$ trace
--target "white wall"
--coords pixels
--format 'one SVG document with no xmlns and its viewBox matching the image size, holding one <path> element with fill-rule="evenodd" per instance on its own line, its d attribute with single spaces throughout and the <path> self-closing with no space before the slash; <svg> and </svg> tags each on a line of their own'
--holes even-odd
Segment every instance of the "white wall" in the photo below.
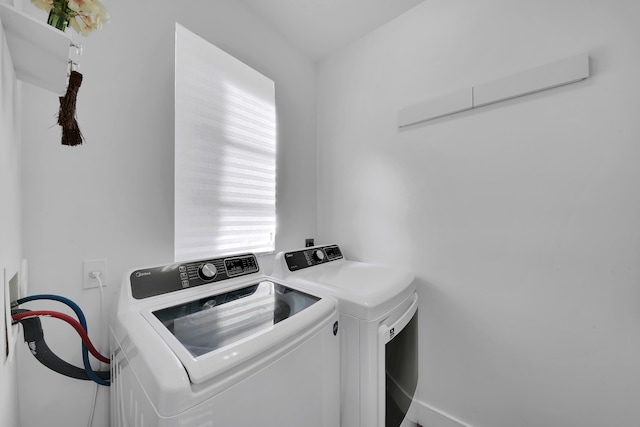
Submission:
<svg viewBox="0 0 640 427">
<path fill-rule="evenodd" d="M 0 293 L 0 411 L 2 418 L 2 425 L 13 427 L 18 424 L 18 401 L 17 396 L 15 344 L 11 331 L 5 330 L 5 282 L 14 277 L 19 271 L 22 254 L 22 240 L 20 175 L 21 169 L 20 120 L 20 103 L 19 84 L 15 77 L 11 58 L 6 41 L 5 33 L 0 23 L 0 207 L 0 282 L 3 287 Z M 17 334 L 18 330 L 15 326 L 13 333 Z"/>
<path fill-rule="evenodd" d="M 341 243 L 348 257 L 373 262 L 397 262 L 416 271 L 420 296 L 420 399 L 425 405 L 422 423 L 428 427 L 445 424 L 428 406 L 473 427 L 628 426 L 640 420 L 640 256 L 640 143 L 639 27 L 640 3 L 633 0 L 595 1 L 429 0 L 320 64 L 318 72 L 319 186 L 319 241 Z M 399 131 L 395 126 L 398 109 L 581 52 L 590 53 L 592 77 L 584 82 L 490 106 Z"/>
<path fill-rule="evenodd" d="M 316 229 L 316 132 L 315 65 L 259 20 L 243 3 L 232 0 L 178 2 L 162 1 L 104 1 L 112 20 L 102 30 L 84 38 L 71 34 L 84 44 L 84 55 L 79 59 L 84 80 L 78 95 L 78 122 L 86 138 L 86 145 L 73 148 L 60 146 L 59 128 L 55 124 L 58 102 L 57 95 L 24 84 L 24 251 L 30 265 L 30 292 L 62 294 L 78 302 L 87 314 L 90 334 L 98 339 L 104 328 L 98 326 L 98 291 L 81 289 L 82 261 L 105 257 L 108 261 L 107 282 L 110 302 L 125 271 L 136 266 L 173 262 L 173 132 L 174 26 L 177 21 L 275 81 L 278 115 L 278 216 L 277 250 L 303 245 L 304 238 L 314 236 Z M 29 401 L 22 408 L 24 426 L 34 425 L 44 416 L 51 426 L 86 426 L 93 384 L 67 379 L 40 367 L 22 345 L 20 373 L 24 396 Z M 50 320 L 44 324 L 48 344 L 62 357 L 81 366 L 80 342 L 69 327 Z M 106 425 L 106 396 L 102 393 L 95 426 Z M 25 11 L 45 19 L 32 5 L 25 3 Z M 267 258 L 264 265 L 270 273 L 271 258 Z"/>
</svg>

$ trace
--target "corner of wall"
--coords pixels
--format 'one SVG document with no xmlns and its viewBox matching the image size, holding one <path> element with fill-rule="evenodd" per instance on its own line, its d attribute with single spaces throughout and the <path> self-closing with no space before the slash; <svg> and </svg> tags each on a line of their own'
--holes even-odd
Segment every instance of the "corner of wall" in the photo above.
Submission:
<svg viewBox="0 0 640 427">
<path fill-rule="evenodd" d="M 22 257 L 21 196 L 20 104 L 20 83 L 16 80 L 11 58 L 7 44 L 4 29 L 0 25 L 0 203 L 4 206 L 0 213 L 0 269 L 3 289 L 0 293 L 0 301 L 4 317 L 0 331 L 0 413 L 3 419 L 2 424 L 14 427 L 19 426 L 19 420 L 17 384 L 17 362 L 14 352 L 16 345 L 18 328 L 11 325 L 9 301 L 10 296 L 9 284 L 18 285 L 20 262 Z"/>
</svg>

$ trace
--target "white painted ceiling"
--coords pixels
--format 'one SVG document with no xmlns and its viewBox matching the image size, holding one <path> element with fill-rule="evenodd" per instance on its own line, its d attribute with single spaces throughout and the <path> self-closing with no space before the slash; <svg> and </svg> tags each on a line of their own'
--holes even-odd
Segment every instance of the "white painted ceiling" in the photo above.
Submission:
<svg viewBox="0 0 640 427">
<path fill-rule="evenodd" d="M 284 36 L 316 62 L 326 56 L 347 45 L 400 15 L 425 0 L 243 0 L 247 5 L 277 31 Z"/>
</svg>

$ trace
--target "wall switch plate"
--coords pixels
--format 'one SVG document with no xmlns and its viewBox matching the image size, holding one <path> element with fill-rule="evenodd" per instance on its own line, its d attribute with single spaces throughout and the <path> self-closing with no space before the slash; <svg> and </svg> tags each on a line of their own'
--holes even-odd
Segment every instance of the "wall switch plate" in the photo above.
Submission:
<svg viewBox="0 0 640 427">
<path fill-rule="evenodd" d="M 100 272 L 100 281 L 102 282 L 103 288 L 107 283 L 106 277 L 107 269 L 107 259 L 97 259 L 95 260 L 87 260 L 83 261 L 82 278 L 83 289 L 88 289 L 95 288 L 99 287 L 99 283 L 98 279 L 91 277 L 90 274 L 94 272 Z"/>
</svg>

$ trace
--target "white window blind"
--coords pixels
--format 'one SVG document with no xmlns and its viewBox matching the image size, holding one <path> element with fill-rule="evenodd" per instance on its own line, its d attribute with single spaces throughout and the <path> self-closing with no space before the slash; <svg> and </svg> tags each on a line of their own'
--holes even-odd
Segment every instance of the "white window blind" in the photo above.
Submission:
<svg viewBox="0 0 640 427">
<path fill-rule="evenodd" d="M 176 23 L 175 78 L 175 232 L 174 256 L 176 261 L 181 261 L 246 252 L 263 253 L 273 251 L 276 225 L 276 123 L 274 82 L 225 52 Z"/>
</svg>

